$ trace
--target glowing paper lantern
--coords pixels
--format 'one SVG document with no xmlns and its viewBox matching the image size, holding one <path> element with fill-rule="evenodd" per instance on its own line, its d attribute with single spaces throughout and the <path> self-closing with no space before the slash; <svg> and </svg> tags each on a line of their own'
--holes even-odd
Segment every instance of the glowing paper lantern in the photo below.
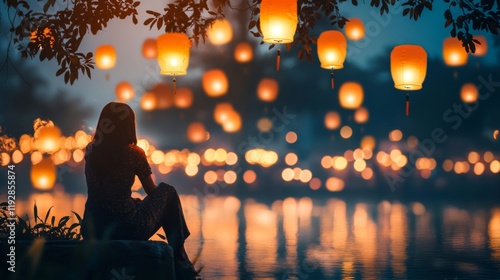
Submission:
<svg viewBox="0 0 500 280">
<path fill-rule="evenodd" d="M 260 7 L 260 29 L 263 35 L 263 41 L 272 44 L 285 44 L 293 42 L 294 37 L 298 22 L 297 9 L 297 0 L 262 0 Z M 280 57 L 280 51 L 278 48 L 277 55 L 276 71 L 279 71 Z"/>
<path fill-rule="evenodd" d="M 187 131 L 187 135 L 189 140 L 194 143 L 200 143 L 206 140 L 207 138 L 207 132 L 203 123 L 199 122 L 193 122 L 188 126 Z"/>
<path fill-rule="evenodd" d="M 208 96 L 213 97 L 218 97 L 226 94 L 228 87 L 228 80 L 225 73 L 219 69 L 213 69 L 215 70 L 210 70 L 204 73 L 202 80 L 202 84 L 205 91 Z"/>
<path fill-rule="evenodd" d="M 250 44 L 245 42 L 238 44 L 235 49 L 234 54 L 235 59 L 237 62 L 244 63 L 251 61 L 253 57 L 253 50 Z"/>
<path fill-rule="evenodd" d="M 209 29 L 207 33 L 208 38 L 211 43 L 215 45 L 223 45 L 231 41 L 233 34 L 231 25 L 229 21 L 225 19 L 221 20 L 216 20 Z"/>
<path fill-rule="evenodd" d="M 317 47 L 318 57 L 320 61 L 322 68 L 329 69 L 331 70 L 331 84 L 332 90 L 334 87 L 333 70 L 343 68 L 343 64 L 345 60 L 346 56 L 346 50 L 347 42 L 344 36 L 340 31 L 332 30 L 328 30 L 321 33 L 317 41 Z"/>
<path fill-rule="evenodd" d="M 462 42 L 456 38 L 449 37 L 444 40 L 443 45 L 442 53 L 445 64 L 449 66 L 461 66 L 466 64 L 468 59 L 468 54 L 462 45 Z"/>
<path fill-rule="evenodd" d="M 354 120 L 358 123 L 362 124 L 367 122 L 369 118 L 369 114 L 368 110 L 364 107 L 359 107 L 355 112 L 354 116 Z"/>
<path fill-rule="evenodd" d="M 336 112 L 334 111 L 330 111 L 325 115 L 324 122 L 326 128 L 330 130 L 333 130 L 339 128 L 341 124 L 341 119 L 340 115 Z"/>
<path fill-rule="evenodd" d="M 142 54 L 145 58 L 152 59 L 156 59 L 157 57 L 157 42 L 155 38 L 148 38 L 144 40 L 142 47 Z"/>
<path fill-rule="evenodd" d="M 116 62 L 116 53 L 115 48 L 111 45 L 101 45 L 96 49 L 95 54 L 95 59 L 96 67 L 100 69 L 105 70 L 110 69 L 114 67 Z"/>
<path fill-rule="evenodd" d="M 230 115 L 230 113 L 234 111 L 233 106 L 229 103 L 220 103 L 216 105 L 214 112 L 214 119 L 218 124 L 222 124 L 228 120 Z"/>
<path fill-rule="evenodd" d="M 348 39 L 353 40 L 359 40 L 363 38 L 365 34 L 365 29 L 362 20 L 358 18 L 350 18 L 348 22 L 346 22 L 345 29 L 346 34 Z"/>
<path fill-rule="evenodd" d="M 38 129 L 37 132 L 36 145 L 39 151 L 43 153 L 52 153 L 57 151 L 60 147 L 61 130 L 55 126 L 45 126 Z"/>
<path fill-rule="evenodd" d="M 346 82 L 340 87 L 339 92 L 339 98 L 340 106 L 347 109 L 356 109 L 360 107 L 363 101 L 364 97 L 364 92 L 362 87 L 359 83 L 355 82 Z"/>
<path fill-rule="evenodd" d="M 225 132 L 232 133 L 236 132 L 240 130 L 242 124 L 242 120 L 241 117 L 238 112 L 234 111 L 232 111 L 228 113 L 227 119 L 224 123 L 223 121 L 222 127 Z"/>
<path fill-rule="evenodd" d="M 193 94 L 191 89 L 187 88 L 180 88 L 174 96 L 174 104 L 179 108 L 188 108 L 192 105 L 193 99 Z"/>
<path fill-rule="evenodd" d="M 125 102 L 133 98 L 134 96 L 134 90 L 133 85 L 126 81 L 121 81 L 123 82 L 118 83 L 115 89 L 115 92 L 117 97 L 120 101 Z"/>
<path fill-rule="evenodd" d="M 257 90 L 257 94 L 259 99 L 265 102 L 270 102 L 275 101 L 278 95 L 279 85 L 277 81 L 273 79 L 269 78 L 264 78 L 259 82 Z"/>
<path fill-rule="evenodd" d="M 160 73 L 164 75 L 174 76 L 173 80 L 174 86 L 174 94 L 176 91 L 176 76 L 186 75 L 189 61 L 191 42 L 185 33 L 166 33 L 159 36 L 157 40 L 157 59 L 160 69 Z"/>
<path fill-rule="evenodd" d="M 156 107 L 156 95 L 150 92 L 146 92 L 142 97 L 140 103 L 142 109 L 147 111 L 154 110 Z"/>
<path fill-rule="evenodd" d="M 51 190 L 54 185 L 56 181 L 56 168 L 52 161 L 50 157 L 46 157 L 36 164 L 31 167 L 30 177 L 33 185 L 36 189 L 43 190 Z"/>
<path fill-rule="evenodd" d="M 462 86 L 460 95 L 461 99 L 464 103 L 472 103 L 477 101 L 479 95 L 477 87 L 472 83 L 467 83 Z"/>
<path fill-rule="evenodd" d="M 475 44 L 476 49 L 474 54 L 472 55 L 479 56 L 485 56 L 488 50 L 488 46 L 487 41 L 485 37 L 480 35 L 476 35 L 472 37 L 474 38 L 474 39 L 480 42 L 480 44 L 476 43 Z"/>
<path fill-rule="evenodd" d="M 394 83 L 395 88 L 402 90 L 409 91 L 418 90 L 422 88 L 422 84 L 425 79 L 427 66 L 427 55 L 425 50 L 421 46 L 415 45 L 401 45 L 395 47 L 391 53 L 391 73 Z M 407 92 L 406 99 L 406 115 L 409 115 L 409 92 Z"/>
</svg>

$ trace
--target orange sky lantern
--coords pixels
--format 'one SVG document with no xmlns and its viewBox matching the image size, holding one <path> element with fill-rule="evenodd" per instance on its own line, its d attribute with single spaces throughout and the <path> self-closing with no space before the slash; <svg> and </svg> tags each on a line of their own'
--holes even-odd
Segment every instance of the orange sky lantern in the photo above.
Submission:
<svg viewBox="0 0 500 280">
<path fill-rule="evenodd" d="M 156 109 L 156 98 L 155 94 L 151 93 L 152 92 L 148 92 L 142 95 L 140 103 L 142 109 L 146 111 L 150 111 Z"/>
<path fill-rule="evenodd" d="M 207 33 L 208 39 L 212 44 L 217 45 L 222 45 L 226 44 L 231 41 L 232 37 L 233 37 L 233 33 L 231 25 L 229 21 L 225 19 L 221 19 L 223 20 L 216 20 L 213 24 L 209 29 Z"/>
<path fill-rule="evenodd" d="M 175 76 L 179 76 L 186 75 L 189 61 L 191 42 L 185 33 L 166 33 L 161 35 L 157 39 L 157 59 L 160 69 L 160 74 L 174 76 L 173 80 L 174 88 L 174 94 L 176 91 L 176 80 Z"/>
<path fill-rule="evenodd" d="M 364 92 L 362 87 L 359 83 L 355 82 L 347 82 L 342 84 L 339 90 L 339 102 L 341 107 L 348 109 L 356 109 L 360 107 L 363 101 L 364 97 Z"/>
<path fill-rule="evenodd" d="M 225 103 L 220 103 L 215 106 L 214 113 L 214 120 L 219 124 L 223 124 L 229 117 L 231 112 L 234 111 L 233 107 L 230 103 L 224 102 Z"/>
<path fill-rule="evenodd" d="M 202 84 L 205 91 L 208 96 L 213 97 L 219 97 L 226 94 L 228 89 L 228 80 L 225 73 L 219 69 L 213 69 L 205 72 L 202 78 Z"/>
<path fill-rule="evenodd" d="M 157 57 L 157 42 L 155 38 L 148 38 L 144 40 L 142 47 L 142 53 L 143 57 L 150 59 L 156 59 Z"/>
<path fill-rule="evenodd" d="M 110 69 L 114 67 L 116 63 L 116 52 L 115 48 L 111 45 L 102 45 L 98 47 L 97 48 L 95 52 L 95 63 L 97 68 L 104 70 Z"/>
<path fill-rule="evenodd" d="M 51 190 L 56 182 L 56 168 L 52 161 L 50 157 L 45 157 L 39 162 L 31 167 L 30 177 L 33 185 L 36 189 L 43 190 Z"/>
<path fill-rule="evenodd" d="M 472 53 L 473 55 L 478 56 L 485 56 L 488 50 L 488 45 L 487 41 L 485 37 L 480 35 L 476 35 L 474 36 L 473 36 L 476 41 L 477 39 L 480 43 L 481 44 L 475 43 L 475 47 L 476 47 L 475 53 Z"/>
<path fill-rule="evenodd" d="M 246 63 L 252 60 L 253 56 L 253 51 L 252 47 L 249 43 L 243 42 L 237 45 L 234 52 L 234 56 L 236 61 L 240 63 Z"/>
<path fill-rule="evenodd" d="M 126 81 L 122 81 L 116 85 L 115 92 L 118 99 L 119 100 L 123 102 L 124 102 L 128 101 L 134 97 L 134 90 L 133 85 Z"/>
<path fill-rule="evenodd" d="M 466 64 L 468 59 L 468 54 L 462 45 L 462 42 L 456 38 L 449 37 L 444 40 L 443 45 L 442 53 L 445 64 L 449 66 L 462 66 Z"/>
<path fill-rule="evenodd" d="M 225 132 L 232 133 L 236 132 L 240 130 L 242 125 L 242 121 L 241 117 L 239 113 L 235 111 L 230 111 L 226 120 L 222 123 L 222 127 Z"/>
<path fill-rule="evenodd" d="M 420 90 L 425 79 L 427 67 L 427 53 L 423 47 L 416 45 L 400 45 L 395 47 L 391 53 L 390 60 L 391 58 L 391 73 L 394 83 L 394 87 L 398 89 L 407 91 L 406 98 L 406 114 L 408 117 L 409 111 L 409 91 Z"/>
<path fill-rule="evenodd" d="M 191 89 L 187 88 L 180 88 L 174 96 L 174 103 L 176 107 L 181 108 L 188 108 L 192 105 L 193 101 L 193 93 Z"/>
<path fill-rule="evenodd" d="M 355 111 L 354 115 L 354 119 L 357 123 L 362 124 L 367 122 L 369 118 L 369 114 L 368 110 L 364 107 L 360 107 Z"/>
<path fill-rule="evenodd" d="M 189 125 L 187 129 L 187 135 L 189 140 L 194 143 L 199 143 L 204 142 L 207 138 L 207 132 L 205 127 L 203 123 L 199 122 L 194 122 L 190 124 Z"/>
<path fill-rule="evenodd" d="M 328 30 L 321 33 L 317 41 L 317 49 L 318 57 L 320 61 L 322 68 L 331 70 L 331 87 L 333 90 L 334 86 L 333 70 L 342 69 L 346 56 L 346 52 L 347 42 L 345 37 L 340 31 L 332 30 Z"/>
<path fill-rule="evenodd" d="M 462 86 L 460 95 L 461 99 L 464 103 L 472 103 L 477 101 L 479 95 L 478 90 L 475 84 L 471 83 L 467 83 Z"/>
<path fill-rule="evenodd" d="M 345 32 L 347 36 L 348 39 L 353 40 L 360 40 L 364 37 L 365 33 L 365 30 L 364 25 L 361 19 L 357 18 L 350 18 L 348 22 L 346 22 L 345 28 Z"/>
<path fill-rule="evenodd" d="M 36 145 L 39 151 L 43 153 L 53 153 L 59 150 L 60 146 L 61 130 L 56 126 L 45 126 L 37 129 Z"/>
<path fill-rule="evenodd" d="M 339 128 L 341 124 L 341 119 L 340 115 L 336 112 L 335 111 L 331 111 L 325 114 L 324 123 L 326 128 L 330 130 L 333 130 Z"/>
<path fill-rule="evenodd" d="M 266 102 L 270 102 L 275 101 L 278 95 L 279 87 L 279 86 L 278 82 L 274 79 L 268 78 L 263 78 L 259 83 L 257 89 L 257 95 L 260 100 Z"/>
</svg>

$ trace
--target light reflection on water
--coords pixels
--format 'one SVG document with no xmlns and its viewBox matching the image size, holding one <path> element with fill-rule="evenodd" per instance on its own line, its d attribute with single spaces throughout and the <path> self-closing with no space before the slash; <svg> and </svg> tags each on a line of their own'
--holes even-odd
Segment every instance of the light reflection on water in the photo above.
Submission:
<svg viewBox="0 0 500 280">
<path fill-rule="evenodd" d="M 270 203 L 263 203 L 250 198 L 241 200 L 234 197 L 212 197 L 201 204 L 197 197 L 183 195 L 181 199 L 191 235 L 186 242 L 187 253 L 192 257 L 201 252 L 195 267 L 202 265 L 204 279 L 411 279 L 500 279 L 500 206 L 479 206 L 415 202 L 407 203 L 383 201 L 368 202 L 327 198 L 320 199 L 302 198 L 288 198 Z M 74 211 L 82 215 L 86 196 L 79 194 L 75 195 L 42 193 L 32 195 L 27 199 L 17 201 L 17 212 L 22 218 L 27 214 L 32 218 L 34 200 L 37 204 L 42 219 L 50 206 L 54 206 L 51 213 L 58 218 L 69 215 Z"/>
</svg>

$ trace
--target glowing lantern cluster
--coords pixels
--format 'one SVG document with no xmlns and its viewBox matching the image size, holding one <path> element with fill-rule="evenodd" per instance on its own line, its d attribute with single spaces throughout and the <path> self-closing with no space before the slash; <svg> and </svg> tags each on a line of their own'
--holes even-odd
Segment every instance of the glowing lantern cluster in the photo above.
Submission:
<svg viewBox="0 0 500 280">
<path fill-rule="evenodd" d="M 225 73 L 219 69 L 213 69 L 205 72 L 202 78 L 202 83 L 204 90 L 208 96 L 213 97 L 218 97 L 226 94 L 228 89 L 228 80 Z"/>
<path fill-rule="evenodd" d="M 191 89 L 187 88 L 180 88 L 174 96 L 174 103 L 176 107 L 181 108 L 188 108 L 192 105 L 193 101 L 193 94 Z"/>
<path fill-rule="evenodd" d="M 119 100 L 123 102 L 124 102 L 128 101 L 134 97 L 134 90 L 133 85 L 126 81 L 122 81 L 116 85 L 115 92 L 118 99 Z"/>
<path fill-rule="evenodd" d="M 343 69 L 343 64 L 345 60 L 347 49 L 346 51 L 347 42 L 345 37 L 340 31 L 332 30 L 323 31 L 318 38 L 317 43 L 317 50 L 322 69 L 323 68 L 332 70 L 331 75 L 331 84 L 332 90 L 334 87 L 333 69 Z"/>
<path fill-rule="evenodd" d="M 329 111 L 325 116 L 324 120 L 324 124 L 327 129 L 332 130 L 339 128 L 341 124 L 341 119 L 340 115 L 337 112 L 333 111 Z"/>
<path fill-rule="evenodd" d="M 363 101 L 364 97 L 364 92 L 362 87 L 359 83 L 355 82 L 346 82 L 340 87 L 339 92 L 339 102 L 341 107 L 348 109 L 356 109 L 360 107 Z"/>
<path fill-rule="evenodd" d="M 95 54 L 95 59 L 96 67 L 100 69 L 105 70 L 110 69 L 114 67 L 116 63 L 116 52 L 115 48 L 111 45 L 101 45 L 96 49 Z"/>
<path fill-rule="evenodd" d="M 275 100 L 276 100 L 277 96 L 278 96 L 279 86 L 278 82 L 274 79 L 268 78 L 264 78 L 259 82 L 257 90 L 257 95 L 260 100 L 266 102 L 271 102 Z"/>
<path fill-rule="evenodd" d="M 36 145 L 39 151 L 43 153 L 43 152 L 50 153 L 56 152 L 60 147 L 61 130 L 55 126 L 45 126 L 37 129 Z"/>
<path fill-rule="evenodd" d="M 241 129 L 242 121 L 240 114 L 236 111 L 234 109 L 230 103 L 220 103 L 216 105 L 214 112 L 214 119 L 218 124 L 222 125 L 223 130 L 229 133 L 233 133 Z"/>
<path fill-rule="evenodd" d="M 348 22 L 346 22 L 345 29 L 346 34 L 348 39 L 353 40 L 359 40 L 363 38 L 365 34 L 365 29 L 362 20 L 358 18 L 350 18 Z"/>
<path fill-rule="evenodd" d="M 148 38 L 144 40 L 142 47 L 142 53 L 143 57 L 150 59 L 156 59 L 157 57 L 157 42 L 155 38 Z"/>
<path fill-rule="evenodd" d="M 461 99 L 464 103 L 472 103 L 476 101 L 477 101 L 479 95 L 477 87 L 472 83 L 467 83 L 462 86 L 460 95 Z"/>
<path fill-rule="evenodd" d="M 188 126 L 187 131 L 187 135 L 189 140 L 194 143 L 199 143 L 203 142 L 207 140 L 207 136 L 208 132 L 207 132 L 203 123 L 199 122 L 193 122 Z"/>
<path fill-rule="evenodd" d="M 394 83 L 395 88 L 402 90 L 409 91 L 418 90 L 422 88 L 422 84 L 425 79 L 427 67 L 427 55 L 425 50 L 421 46 L 415 45 L 401 45 L 395 47 L 391 53 L 391 73 Z M 409 115 L 409 94 L 407 91 L 406 100 L 406 115 Z"/>
<path fill-rule="evenodd" d="M 478 56 L 485 56 L 488 50 L 488 46 L 487 41 L 485 37 L 480 35 L 476 35 L 472 37 L 476 40 L 479 41 L 479 45 L 478 43 L 475 43 L 476 50 L 475 51 L 473 54 L 473 55 Z"/>
<path fill-rule="evenodd" d="M 208 38 L 211 43 L 215 45 L 223 45 L 231 41 L 233 34 L 232 28 L 230 23 L 228 20 L 224 19 L 223 20 L 219 20 L 215 21 L 209 29 L 207 33 Z"/>
<path fill-rule="evenodd" d="M 461 41 L 456 38 L 449 37 L 444 40 L 443 45 L 442 53 L 445 64 L 449 66 L 461 66 L 466 64 L 468 59 L 468 54 L 462 45 Z"/>
<path fill-rule="evenodd" d="M 36 189 L 43 190 L 51 190 L 56 181 L 56 168 L 52 161 L 50 157 L 46 157 L 39 162 L 35 164 L 31 167 L 30 177 L 33 185 Z"/>
<path fill-rule="evenodd" d="M 237 45 L 234 52 L 234 56 L 236 61 L 240 63 L 246 63 L 252 60 L 253 56 L 253 51 L 252 47 L 249 43 L 243 42 Z"/>
</svg>

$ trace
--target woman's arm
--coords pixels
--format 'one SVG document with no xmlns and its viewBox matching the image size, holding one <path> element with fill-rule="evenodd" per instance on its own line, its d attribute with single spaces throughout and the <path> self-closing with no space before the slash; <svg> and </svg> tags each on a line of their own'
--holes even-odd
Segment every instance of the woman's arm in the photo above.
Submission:
<svg viewBox="0 0 500 280">
<path fill-rule="evenodd" d="M 150 195 L 156 188 L 157 187 L 154 182 L 151 175 L 150 175 L 146 177 L 141 179 L 142 178 L 139 178 L 144 189 L 147 194 Z"/>
</svg>

